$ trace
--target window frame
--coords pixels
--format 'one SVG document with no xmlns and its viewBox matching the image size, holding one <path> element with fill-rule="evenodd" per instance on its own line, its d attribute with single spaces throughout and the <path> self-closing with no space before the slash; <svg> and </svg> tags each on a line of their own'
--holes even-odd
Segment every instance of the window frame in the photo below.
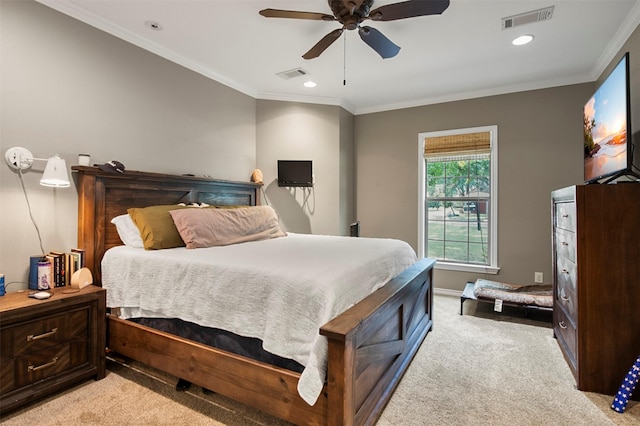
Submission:
<svg viewBox="0 0 640 426">
<path fill-rule="evenodd" d="M 498 244 L 498 185 L 498 125 L 493 125 L 469 128 L 455 129 L 419 133 L 418 138 L 419 167 L 418 198 L 418 257 L 425 257 L 427 237 L 427 212 L 426 161 L 424 151 L 424 142 L 426 138 L 457 135 L 463 135 L 469 133 L 490 132 L 490 192 L 488 227 L 488 265 L 484 265 L 438 260 L 435 265 L 436 269 L 492 274 L 497 274 L 500 269 L 497 262 Z"/>
</svg>

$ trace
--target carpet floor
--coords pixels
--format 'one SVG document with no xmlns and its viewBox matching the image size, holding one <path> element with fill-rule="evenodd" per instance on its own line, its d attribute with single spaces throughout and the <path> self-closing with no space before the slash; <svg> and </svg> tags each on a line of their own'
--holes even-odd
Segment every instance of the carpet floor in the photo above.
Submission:
<svg viewBox="0 0 640 426">
<path fill-rule="evenodd" d="M 640 425 L 640 403 L 630 401 L 623 415 L 610 410 L 611 396 L 581 392 L 575 389 L 575 382 L 553 336 L 550 313 L 533 312 L 525 318 L 523 311 L 508 307 L 501 313 L 492 312 L 491 305 L 466 301 L 463 316 L 459 315 L 460 298 L 438 294 L 434 298 L 434 329 L 429 333 L 378 422 L 378 426 L 445 425 Z M 0 424 L 8 426 L 19 425 L 224 425 L 233 426 L 256 425 L 283 425 L 287 423 L 215 394 L 205 394 L 197 385 L 182 393 L 175 390 L 176 378 L 135 362 L 123 363 L 109 359 L 106 379 L 98 381 L 90 380 L 10 413 L 3 413 Z"/>
</svg>

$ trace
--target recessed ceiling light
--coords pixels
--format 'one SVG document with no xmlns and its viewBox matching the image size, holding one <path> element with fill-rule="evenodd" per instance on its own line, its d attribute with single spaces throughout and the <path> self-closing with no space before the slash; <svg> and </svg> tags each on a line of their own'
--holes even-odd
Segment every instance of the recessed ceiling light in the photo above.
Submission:
<svg viewBox="0 0 640 426">
<path fill-rule="evenodd" d="M 519 36 L 512 41 L 512 44 L 517 46 L 526 44 L 531 42 L 534 38 L 534 36 L 529 34 Z"/>
<path fill-rule="evenodd" d="M 147 27 L 153 30 L 158 31 L 162 31 L 163 29 L 162 25 L 159 23 L 155 21 L 146 21 L 145 24 Z"/>
<path fill-rule="evenodd" d="M 316 83 L 312 81 L 308 81 L 304 83 L 304 86 L 308 88 L 312 88 L 316 86 Z"/>
</svg>

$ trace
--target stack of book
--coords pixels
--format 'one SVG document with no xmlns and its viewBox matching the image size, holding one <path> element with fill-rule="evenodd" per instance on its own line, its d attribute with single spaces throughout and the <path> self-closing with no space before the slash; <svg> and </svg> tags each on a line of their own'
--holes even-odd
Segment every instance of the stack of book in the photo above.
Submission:
<svg viewBox="0 0 640 426">
<path fill-rule="evenodd" d="M 49 254 L 45 255 L 42 259 L 50 264 L 50 272 L 48 282 L 53 287 L 60 287 L 69 286 L 74 272 L 85 266 L 85 251 L 82 249 L 71 249 L 70 252 L 51 251 Z M 41 262 L 39 266 L 43 266 Z"/>
</svg>

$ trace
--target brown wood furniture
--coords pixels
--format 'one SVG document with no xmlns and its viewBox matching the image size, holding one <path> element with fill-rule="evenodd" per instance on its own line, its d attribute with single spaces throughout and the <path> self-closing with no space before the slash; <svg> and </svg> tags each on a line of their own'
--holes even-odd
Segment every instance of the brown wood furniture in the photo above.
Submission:
<svg viewBox="0 0 640 426">
<path fill-rule="evenodd" d="M 63 288 L 49 290 L 54 295 L 45 300 L 29 299 L 27 291 L 8 293 L 0 299 L 0 413 L 6 412 L 82 380 L 93 377 L 97 380 L 105 377 L 106 313 L 105 289 L 94 286 L 88 286 L 76 293 L 65 294 Z"/>
<path fill-rule="evenodd" d="M 296 390 L 299 373 L 265 364 L 117 318 L 112 315 L 108 315 L 108 345 L 109 349 L 296 424 L 313 425 L 335 425 L 374 424 L 433 323 L 433 288 L 432 283 L 433 259 L 423 259 L 397 276 L 380 289 L 322 327 L 319 331 L 329 342 L 327 382 L 321 396 L 313 407 L 301 399 Z M 126 212 L 126 208 L 182 202 L 204 202 L 211 205 L 254 205 L 258 203 L 260 185 L 163 174 L 127 171 L 123 174 L 103 172 L 93 167 L 75 166 L 79 189 L 78 245 L 86 250 L 87 265 L 100 282 L 100 259 L 108 248 L 121 244 L 115 228 L 110 222 L 111 218 Z"/>
<path fill-rule="evenodd" d="M 640 241 L 640 183 L 617 183 L 619 184 L 575 186 L 552 191 L 553 256 L 554 276 L 554 333 L 580 390 L 611 395 L 615 394 L 629 368 L 640 353 L 640 257 L 638 253 Z"/>
</svg>

